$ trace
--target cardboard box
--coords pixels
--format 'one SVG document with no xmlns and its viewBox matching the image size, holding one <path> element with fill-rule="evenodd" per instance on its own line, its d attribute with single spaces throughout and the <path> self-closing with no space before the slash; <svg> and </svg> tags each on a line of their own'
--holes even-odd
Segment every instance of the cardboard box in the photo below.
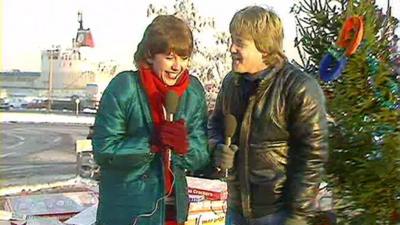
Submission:
<svg viewBox="0 0 400 225">
<path fill-rule="evenodd" d="M 12 196 L 5 198 L 5 203 L 4 207 L 6 211 L 14 212 L 25 215 L 30 216 L 35 216 L 54 217 L 62 221 L 69 218 L 74 215 L 91 206 L 98 203 L 98 199 L 96 194 L 92 192 L 71 192 L 67 193 L 63 193 L 43 194 L 32 195 Z"/>
<path fill-rule="evenodd" d="M 206 199 L 211 200 L 223 200 L 227 199 L 227 183 L 219 180 L 214 180 L 202 178 L 192 177 L 187 176 L 188 189 L 188 193 L 190 194 L 197 195 L 201 195 L 205 196 Z"/>
<path fill-rule="evenodd" d="M 98 206 L 97 204 L 88 208 L 76 215 L 64 222 L 65 224 L 70 225 L 94 225 L 96 221 L 96 215 Z"/>
<path fill-rule="evenodd" d="M 207 200 L 203 200 L 205 201 L 197 202 L 191 202 L 189 208 L 189 213 L 196 214 L 194 213 L 213 212 L 224 213 L 226 212 L 227 204 L 226 200 L 213 200 L 215 201 Z"/>
<path fill-rule="evenodd" d="M 225 225 L 225 213 L 218 213 L 208 212 L 210 213 L 193 214 L 189 214 L 188 219 L 188 221 L 184 224 L 187 225 Z"/>
</svg>

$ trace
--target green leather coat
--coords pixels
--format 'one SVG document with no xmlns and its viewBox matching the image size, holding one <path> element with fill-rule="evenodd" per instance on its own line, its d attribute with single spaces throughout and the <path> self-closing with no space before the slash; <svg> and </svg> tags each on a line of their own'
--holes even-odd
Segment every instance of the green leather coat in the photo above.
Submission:
<svg viewBox="0 0 400 225">
<path fill-rule="evenodd" d="M 106 225 L 126 225 L 131 224 L 136 216 L 150 213 L 156 207 L 156 203 L 165 193 L 162 161 L 159 154 L 155 154 L 150 151 L 150 142 L 153 130 L 152 118 L 147 96 L 141 84 L 137 71 L 127 71 L 119 74 L 112 80 L 104 92 L 100 104 L 95 121 L 93 141 L 93 148 L 95 159 L 101 168 L 100 187 L 100 200 L 97 215 L 97 224 Z M 177 209 L 177 222 L 182 223 L 187 220 L 188 204 L 187 184 L 185 177 L 185 170 L 194 171 L 206 165 L 209 161 L 209 152 L 207 148 L 207 112 L 204 91 L 202 85 L 195 77 L 191 76 L 189 86 L 180 100 L 180 104 L 175 119 L 184 119 L 188 130 L 190 147 L 187 155 L 183 156 L 172 154 L 172 163 L 175 179 L 174 183 Z M 137 224 L 143 225 L 164 224 L 165 216 L 165 203 L 162 199 L 157 206 L 155 213 L 151 216 L 140 217 Z"/>
</svg>

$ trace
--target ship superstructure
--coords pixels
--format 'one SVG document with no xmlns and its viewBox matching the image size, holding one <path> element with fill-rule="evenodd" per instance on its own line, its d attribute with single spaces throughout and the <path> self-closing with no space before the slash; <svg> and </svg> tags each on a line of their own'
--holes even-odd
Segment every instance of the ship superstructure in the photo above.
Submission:
<svg viewBox="0 0 400 225">
<path fill-rule="evenodd" d="M 81 103 L 80 107 L 88 107 L 92 108 L 96 106 L 105 88 L 118 71 L 118 64 L 114 61 L 94 61 L 90 59 L 94 52 L 94 43 L 92 34 L 90 28 L 84 28 L 83 24 L 82 13 L 78 12 L 78 21 L 79 25 L 76 34 L 72 40 L 72 47 L 63 48 L 58 45 L 41 51 L 41 72 L 25 72 L 17 70 L 0 73 L 0 98 L 7 98 L 11 99 L 15 98 L 22 99 L 38 99 L 52 103 L 59 101 L 74 101 L 78 97 Z M 57 109 L 56 104 L 52 108 L 51 103 L 47 109 Z"/>
<path fill-rule="evenodd" d="M 83 26 L 82 13 L 78 12 L 78 19 L 79 27 L 75 38 L 73 38 L 72 47 L 63 49 L 61 46 L 54 46 L 41 52 L 41 75 L 36 84 L 43 88 L 47 88 L 50 93 L 50 96 L 55 98 L 75 95 L 87 98 L 94 98 L 98 100 L 106 86 L 114 76 L 117 70 L 117 65 L 114 61 L 94 62 L 86 58 L 84 53 L 90 51 L 94 46 L 93 38 L 89 28 L 85 29 Z"/>
</svg>

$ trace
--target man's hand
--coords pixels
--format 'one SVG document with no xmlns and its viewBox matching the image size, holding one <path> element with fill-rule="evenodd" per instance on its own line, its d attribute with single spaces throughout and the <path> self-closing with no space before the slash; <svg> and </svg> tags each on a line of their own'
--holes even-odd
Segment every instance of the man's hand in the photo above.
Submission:
<svg viewBox="0 0 400 225">
<path fill-rule="evenodd" d="M 238 146 L 234 145 L 226 146 L 228 145 L 222 144 L 218 144 L 216 149 L 214 153 L 215 166 L 220 169 L 223 170 L 231 169 L 233 166 L 234 162 L 235 154 L 238 149 Z"/>
</svg>

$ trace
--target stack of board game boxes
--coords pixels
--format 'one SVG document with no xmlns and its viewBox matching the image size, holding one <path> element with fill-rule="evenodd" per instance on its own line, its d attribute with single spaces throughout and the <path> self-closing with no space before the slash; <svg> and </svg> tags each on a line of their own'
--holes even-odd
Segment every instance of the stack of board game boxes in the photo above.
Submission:
<svg viewBox="0 0 400 225">
<path fill-rule="evenodd" d="M 225 223 L 226 204 L 227 194 L 227 186 L 225 182 L 218 180 L 212 180 L 203 178 L 191 177 L 188 176 L 187 179 L 190 204 L 188 220 L 184 225 L 224 225 Z"/>
</svg>

